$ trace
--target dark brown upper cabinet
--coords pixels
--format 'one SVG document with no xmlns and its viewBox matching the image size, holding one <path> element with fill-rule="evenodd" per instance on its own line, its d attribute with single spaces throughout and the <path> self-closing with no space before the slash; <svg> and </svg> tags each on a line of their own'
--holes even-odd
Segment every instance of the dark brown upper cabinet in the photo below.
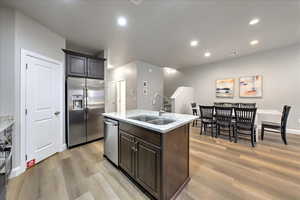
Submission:
<svg viewBox="0 0 300 200">
<path fill-rule="evenodd" d="M 62 50 L 66 53 L 66 69 L 67 67 L 66 74 L 67 76 L 71 76 L 84 77 L 98 79 L 104 79 L 104 62 L 106 59 L 80 53 L 65 49 Z"/>
<path fill-rule="evenodd" d="M 88 65 L 87 63 L 87 67 L 88 69 L 87 71 L 88 77 L 95 78 L 105 79 L 104 78 L 104 62 L 101 60 L 89 58 L 87 60 Z"/>
<path fill-rule="evenodd" d="M 72 76 L 82 76 L 82 77 L 86 76 L 86 67 L 87 63 L 86 62 L 86 58 L 84 57 L 72 55 L 67 54 L 67 75 Z"/>
</svg>

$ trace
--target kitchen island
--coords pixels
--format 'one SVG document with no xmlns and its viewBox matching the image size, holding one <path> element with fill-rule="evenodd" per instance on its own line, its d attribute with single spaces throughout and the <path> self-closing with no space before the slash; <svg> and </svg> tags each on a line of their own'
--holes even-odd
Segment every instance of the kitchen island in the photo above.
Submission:
<svg viewBox="0 0 300 200">
<path fill-rule="evenodd" d="M 142 110 L 132 110 L 122 113 L 103 113 L 104 117 L 119 121 L 118 142 L 118 149 L 119 153 L 118 160 L 118 168 L 134 182 L 138 186 L 152 198 L 162 200 L 175 199 L 190 179 L 189 174 L 189 123 L 196 119 L 198 116 L 169 113 L 165 113 L 159 117 L 159 112 Z"/>
</svg>

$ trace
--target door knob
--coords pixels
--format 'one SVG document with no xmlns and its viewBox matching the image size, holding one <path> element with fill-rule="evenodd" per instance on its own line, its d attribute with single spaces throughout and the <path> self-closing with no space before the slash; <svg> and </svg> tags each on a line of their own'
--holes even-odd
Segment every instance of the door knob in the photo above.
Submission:
<svg viewBox="0 0 300 200">
<path fill-rule="evenodd" d="M 61 113 L 58 111 L 53 114 L 58 115 Z"/>
</svg>

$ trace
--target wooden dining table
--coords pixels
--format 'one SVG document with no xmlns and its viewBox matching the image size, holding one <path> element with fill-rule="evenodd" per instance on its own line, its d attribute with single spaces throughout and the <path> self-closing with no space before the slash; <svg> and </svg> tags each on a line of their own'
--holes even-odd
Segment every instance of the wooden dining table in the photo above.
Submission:
<svg viewBox="0 0 300 200">
<path fill-rule="evenodd" d="M 275 109 L 257 109 L 255 121 L 256 129 L 256 141 L 259 141 L 260 137 L 259 138 L 261 126 L 262 121 L 267 121 L 280 123 L 281 121 L 282 112 L 279 111 Z M 199 107 L 196 108 L 199 110 Z M 199 111 L 198 113 L 200 113 Z"/>
</svg>

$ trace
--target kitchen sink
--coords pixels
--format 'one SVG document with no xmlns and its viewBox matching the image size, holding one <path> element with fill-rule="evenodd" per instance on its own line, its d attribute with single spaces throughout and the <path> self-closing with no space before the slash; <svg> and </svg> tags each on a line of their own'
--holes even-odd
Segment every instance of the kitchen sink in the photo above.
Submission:
<svg viewBox="0 0 300 200">
<path fill-rule="evenodd" d="M 157 119 L 146 122 L 149 123 L 157 125 L 165 125 L 176 121 L 174 120 L 162 118 Z"/>
<path fill-rule="evenodd" d="M 128 118 L 131 119 L 140 121 L 147 122 L 153 120 L 159 119 L 159 117 L 148 115 L 141 115 L 137 116 Z"/>
<path fill-rule="evenodd" d="M 175 122 L 175 120 L 159 117 L 148 115 L 138 115 L 140 116 L 129 117 L 129 119 L 131 119 L 144 122 L 157 125 L 165 125 L 170 123 Z"/>
</svg>

